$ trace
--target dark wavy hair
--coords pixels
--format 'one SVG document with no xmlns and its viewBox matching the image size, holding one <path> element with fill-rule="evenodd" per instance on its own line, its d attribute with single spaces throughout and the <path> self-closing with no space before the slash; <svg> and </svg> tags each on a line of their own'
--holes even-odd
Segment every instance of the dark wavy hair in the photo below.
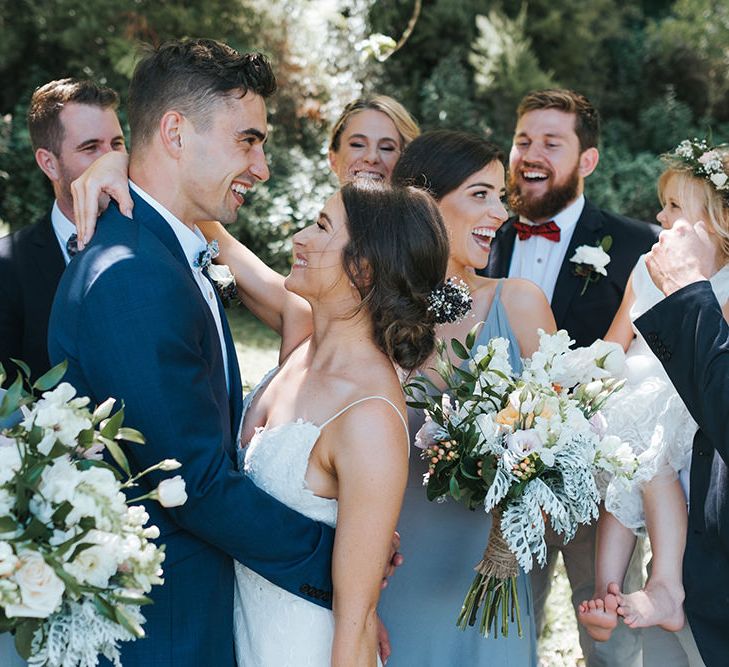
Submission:
<svg viewBox="0 0 729 667">
<path fill-rule="evenodd" d="M 242 98 L 249 90 L 265 98 L 269 97 L 276 91 L 276 80 L 267 57 L 259 53 L 240 53 L 227 45 L 211 39 L 191 39 L 180 41 L 171 41 L 152 51 L 138 63 L 130 82 L 128 108 L 132 148 L 146 144 L 154 134 L 163 115 L 173 109 L 191 118 L 197 128 L 203 131 L 209 126 L 212 106 L 224 96 L 234 94 Z"/>
<path fill-rule="evenodd" d="M 438 201 L 451 192 L 455 190 L 471 175 L 495 161 L 503 162 L 505 157 L 502 151 L 494 144 L 477 135 L 459 131 L 447 130 L 437 130 L 424 133 L 409 144 L 401 156 L 392 173 L 392 183 L 401 186 L 411 186 L 426 190 Z"/>
<path fill-rule="evenodd" d="M 73 103 L 94 106 L 104 110 L 108 109 L 116 110 L 120 99 L 114 90 L 87 79 L 65 78 L 49 82 L 38 88 L 33 93 L 27 115 L 27 123 L 33 149 L 44 148 L 58 156 L 64 139 L 65 129 L 59 115 L 67 103 Z"/>
<path fill-rule="evenodd" d="M 346 273 L 363 299 L 358 309 L 366 308 L 370 314 L 376 343 L 400 367 L 410 370 L 421 366 L 432 353 L 435 345 L 434 318 L 428 307 L 428 294 L 444 280 L 449 252 L 446 231 L 436 204 L 428 194 L 415 188 L 386 186 L 381 184 L 354 182 L 344 186 L 341 190 L 350 240 L 343 250 L 343 264 Z"/>
</svg>

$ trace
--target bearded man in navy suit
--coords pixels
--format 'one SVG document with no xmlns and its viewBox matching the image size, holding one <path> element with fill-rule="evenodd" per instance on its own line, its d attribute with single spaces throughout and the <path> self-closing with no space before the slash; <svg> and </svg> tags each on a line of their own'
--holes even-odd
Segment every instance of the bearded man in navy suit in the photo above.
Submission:
<svg viewBox="0 0 729 667">
<path fill-rule="evenodd" d="M 489 263 L 483 274 L 492 277 L 518 277 L 530 279 L 542 288 L 551 305 L 558 328 L 567 330 L 578 346 L 588 346 L 606 333 L 621 303 L 628 278 L 640 255 L 650 250 L 658 234 L 658 227 L 599 209 L 584 197 L 584 182 L 598 166 L 599 114 L 583 95 L 570 90 L 552 89 L 531 92 L 519 104 L 509 167 L 509 205 L 517 215 L 501 227 L 492 243 Z M 596 531 L 595 525 L 580 527 L 574 539 L 566 545 L 551 530 L 547 531 L 548 559 L 546 567 L 532 572 L 537 626 L 541 631 L 544 623 L 544 605 L 550 588 L 557 552 L 561 549 L 572 591 L 573 605 L 577 606 L 583 593 L 592 594 L 595 582 L 594 562 Z M 640 634 L 621 624 L 607 643 L 595 643 L 580 624 L 580 643 L 588 667 L 640 665 Z M 579 265 L 571 261 L 580 246 L 596 247 L 610 238 L 606 276 L 598 271 L 599 266 Z M 628 591 L 639 585 L 640 564 L 636 556 L 629 572 Z"/>
<path fill-rule="evenodd" d="M 119 97 L 111 88 L 101 86 L 92 81 L 67 78 L 50 82 L 38 88 L 31 98 L 27 120 L 36 163 L 52 184 L 55 200 L 50 211 L 34 224 L 0 239 L 0 361 L 6 369 L 8 386 L 15 378 L 15 370 L 10 358 L 19 359 L 27 363 L 35 379 L 51 368 L 47 350 L 47 331 L 51 307 L 58 283 L 70 257 L 67 248 L 69 240 L 75 232 L 71 184 L 99 157 L 111 151 L 126 152 L 125 141 L 116 112 Z"/>
<path fill-rule="evenodd" d="M 51 315 L 48 346 L 52 362 L 69 361 L 66 380 L 95 403 L 111 396 L 125 401 L 125 422 L 146 434 L 147 446 L 129 448 L 132 467 L 137 472 L 164 458 L 179 459 L 189 498 L 182 507 L 165 510 L 151 503 L 147 509 L 166 546 L 165 584 L 151 591 L 154 604 L 144 608 L 147 638 L 122 647 L 124 667 L 213 665 L 231 667 L 235 664 L 233 626 L 234 558 L 279 586 L 320 606 L 332 606 L 331 557 L 334 530 L 300 515 L 272 498 L 235 470 L 238 431 L 242 412 L 242 388 L 234 344 L 217 292 L 198 259 L 207 246 L 195 223 L 206 220 L 235 221 L 245 191 L 269 175 L 263 147 L 267 135 L 266 100 L 277 86 L 268 61 L 260 54 L 242 54 L 214 40 L 199 39 L 165 44 L 140 61 L 131 80 L 128 107 L 132 141 L 129 168 L 134 218 L 123 217 L 115 203 L 103 214 L 92 242 L 70 264 L 60 283 Z M 153 474 L 143 479 L 150 491 L 161 479 Z"/>
</svg>

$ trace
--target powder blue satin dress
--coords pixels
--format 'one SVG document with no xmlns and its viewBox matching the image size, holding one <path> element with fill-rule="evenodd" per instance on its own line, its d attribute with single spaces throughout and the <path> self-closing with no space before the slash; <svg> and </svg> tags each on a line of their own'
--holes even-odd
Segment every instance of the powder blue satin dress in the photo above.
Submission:
<svg viewBox="0 0 729 667">
<path fill-rule="evenodd" d="M 457 628 L 456 620 L 466 593 L 475 574 L 473 568 L 481 558 L 490 531 L 491 516 L 483 512 L 469 510 L 463 505 L 452 500 L 442 503 L 428 502 L 422 480 L 427 467 L 420 457 L 420 450 L 412 446 L 409 477 L 398 528 L 401 535 L 401 550 L 405 559 L 382 593 L 378 610 L 390 636 L 393 651 L 387 667 L 469 667 L 478 665 L 498 667 L 536 667 L 537 659 L 532 595 L 528 576 L 522 573 L 517 577 L 523 636 L 518 636 L 516 623 L 511 624 L 508 638 L 482 637 L 477 627 L 468 627 L 464 632 Z M 520 351 L 500 298 L 502 283 L 500 282 L 475 346 L 485 344 L 493 337 L 502 336 L 510 341 L 510 361 L 515 371 L 521 368 Z M 423 422 L 422 412 L 409 409 L 412 437 Z"/>
</svg>

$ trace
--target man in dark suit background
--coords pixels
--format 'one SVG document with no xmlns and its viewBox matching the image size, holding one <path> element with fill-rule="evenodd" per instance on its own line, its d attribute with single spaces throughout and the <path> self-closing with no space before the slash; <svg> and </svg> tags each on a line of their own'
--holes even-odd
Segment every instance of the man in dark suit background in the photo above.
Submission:
<svg viewBox="0 0 729 667">
<path fill-rule="evenodd" d="M 117 115 L 118 95 L 110 88 L 100 86 L 92 81 L 67 78 L 50 82 L 37 89 L 32 96 L 27 119 L 36 162 L 52 184 L 55 200 L 50 211 L 36 223 L 0 239 L 0 360 L 8 375 L 6 385 L 15 380 L 16 370 L 10 358 L 24 360 L 30 367 L 34 378 L 41 375 L 50 368 L 47 350 L 47 329 L 51 307 L 58 283 L 70 258 L 67 248 L 69 238 L 75 233 L 71 184 L 95 159 L 112 150 L 125 152 L 125 141 Z"/>
<path fill-rule="evenodd" d="M 657 227 L 599 209 L 584 197 L 584 181 L 598 165 L 599 114 L 584 96 L 570 90 L 552 89 L 532 92 L 521 101 L 517 111 L 517 121 L 509 165 L 509 205 L 517 215 L 504 224 L 492 242 L 490 260 L 484 274 L 491 277 L 520 277 L 530 279 L 541 287 L 550 302 L 558 328 L 567 330 L 578 346 L 587 346 L 605 335 L 622 300 L 627 280 L 640 255 L 649 250 L 658 235 Z M 544 605 L 550 589 L 557 553 L 561 549 L 571 587 L 573 606 L 579 602 L 583 593 L 592 594 L 595 581 L 594 559 L 596 530 L 594 526 L 582 526 L 568 546 L 551 531 L 547 531 L 548 557 L 547 567 L 532 572 L 536 620 L 540 633 L 544 623 Z M 596 644 L 579 625 L 580 642 L 588 667 L 612 665 L 623 667 L 640 664 L 640 636 L 621 624 L 608 643 Z M 612 240 L 605 275 L 570 261 L 580 246 L 599 246 L 606 236 Z M 635 557 L 628 574 L 631 579 L 640 579 L 640 559 Z M 591 277 L 588 285 L 586 275 L 578 275 L 579 268 L 586 268 Z M 628 583 L 628 591 L 638 586 L 639 580 Z"/>
<path fill-rule="evenodd" d="M 716 246 L 710 239 L 702 222 L 693 227 L 684 221 L 678 221 L 672 229 L 664 232 L 646 260 L 649 274 L 667 297 L 634 322 L 664 367 L 674 386 L 699 426 L 693 445 L 690 473 L 690 495 L 687 537 L 683 563 L 684 608 L 702 659 L 708 667 L 726 665 L 729 652 L 729 526 L 729 434 L 726 411 L 729 394 L 729 326 L 708 280 L 717 268 Z"/>
</svg>

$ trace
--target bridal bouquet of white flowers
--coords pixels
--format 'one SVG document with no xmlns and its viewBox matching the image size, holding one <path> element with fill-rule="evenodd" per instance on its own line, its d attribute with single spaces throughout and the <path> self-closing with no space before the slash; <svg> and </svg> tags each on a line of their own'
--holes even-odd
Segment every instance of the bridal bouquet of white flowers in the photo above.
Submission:
<svg viewBox="0 0 729 667">
<path fill-rule="evenodd" d="M 57 384 L 66 369 L 63 363 L 34 383 L 32 390 L 45 393 L 36 400 L 21 375 L 0 401 L 0 423 L 16 413 L 15 425 L 0 431 L 0 632 L 13 632 L 18 653 L 33 666 L 92 667 L 100 654 L 120 666 L 118 642 L 144 637 L 140 606 L 152 602 L 146 595 L 154 584 L 161 584 L 164 550 L 149 541 L 160 535 L 156 526 L 144 526 L 149 518 L 143 507 L 131 503 L 153 498 L 168 506 L 180 505 L 186 501 L 184 482 L 179 476 L 162 481 L 155 490 L 128 501 L 124 492 L 136 486 L 140 478 L 153 470 L 170 471 L 181 467 L 176 460 L 166 460 L 134 476 L 118 441 L 145 443 L 139 431 L 122 427 L 123 409 L 111 414 L 114 402 L 111 398 L 90 412 L 87 398 L 76 397 L 74 388 L 66 383 Z M 117 465 L 101 460 L 105 449 Z M 6 376 L 0 364 L 0 385 Z"/>
<path fill-rule="evenodd" d="M 519 565 L 526 573 L 532 568 L 534 557 L 542 565 L 546 562 L 545 520 L 569 542 L 579 525 L 597 519 L 600 497 L 595 479 L 595 471 L 605 469 L 611 474 L 632 474 L 637 460 L 628 446 L 609 435 L 599 407 L 623 384 L 613 376 L 622 367 L 623 351 L 619 346 L 599 341 L 588 348 L 569 349 L 572 342 L 565 330 L 549 335 L 540 330 L 540 346 L 517 375 L 509 364 L 507 340 L 497 337 L 471 354 L 476 332 L 468 335 L 465 346 L 455 339 L 451 343 L 454 354 L 468 364 L 455 366 L 440 345 L 437 371 L 445 384 L 444 390 L 423 377 L 408 384 L 409 405 L 426 410 L 426 423 L 415 438 L 430 466 L 424 480 L 430 500 L 451 496 L 471 508 L 493 513 L 493 521 L 488 544 L 457 621 L 460 628 L 476 624 L 479 608 L 483 608 L 480 624 L 481 632 L 508 635 L 509 619 L 515 620 L 521 637 L 521 625 L 516 584 Z"/>
</svg>

